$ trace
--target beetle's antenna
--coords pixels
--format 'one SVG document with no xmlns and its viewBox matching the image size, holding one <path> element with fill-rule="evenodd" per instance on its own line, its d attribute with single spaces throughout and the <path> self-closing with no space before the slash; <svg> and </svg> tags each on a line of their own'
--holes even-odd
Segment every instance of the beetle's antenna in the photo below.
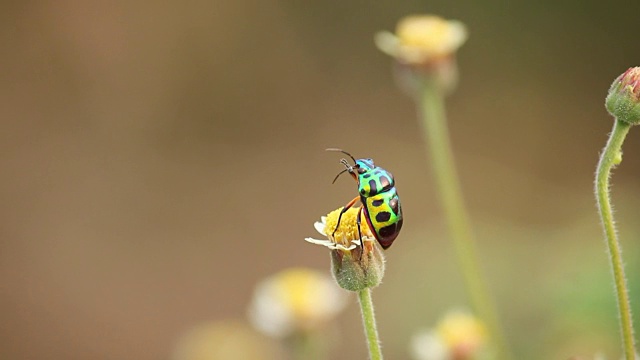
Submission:
<svg viewBox="0 0 640 360">
<path fill-rule="evenodd" d="M 341 175 L 349 170 L 348 168 L 346 169 L 345 169 L 338 173 L 332 182 L 332 184 L 334 184 L 340 176 Z"/>
<path fill-rule="evenodd" d="M 355 163 L 356 163 L 356 159 L 349 153 L 341 149 L 335 148 L 327 148 L 326 151 L 332 151 L 341 152 L 346 155 L 350 157 L 354 162 Z"/>
</svg>

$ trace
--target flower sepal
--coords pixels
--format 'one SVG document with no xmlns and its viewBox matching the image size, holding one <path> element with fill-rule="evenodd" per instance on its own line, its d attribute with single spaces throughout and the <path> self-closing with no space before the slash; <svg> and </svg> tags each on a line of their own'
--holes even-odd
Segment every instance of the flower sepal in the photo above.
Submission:
<svg viewBox="0 0 640 360">
<path fill-rule="evenodd" d="M 384 259 L 381 247 L 374 241 L 368 240 L 364 242 L 363 248 L 358 248 L 358 251 L 345 252 L 335 250 L 331 252 L 331 262 L 333 277 L 341 288 L 351 291 L 356 292 L 369 288 L 374 288 L 380 284 L 384 275 L 385 265 Z"/>
</svg>

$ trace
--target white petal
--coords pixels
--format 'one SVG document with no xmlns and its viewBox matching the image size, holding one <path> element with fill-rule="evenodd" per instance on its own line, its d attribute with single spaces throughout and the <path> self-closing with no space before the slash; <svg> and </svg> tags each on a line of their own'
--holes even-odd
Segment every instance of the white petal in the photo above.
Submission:
<svg viewBox="0 0 640 360">
<path fill-rule="evenodd" d="M 263 283 L 258 285 L 253 301 L 248 311 L 249 319 L 256 328 L 267 334 L 275 337 L 282 338 L 288 335 L 293 331 L 294 325 L 294 315 L 291 311 L 281 300 L 276 288 L 272 285 L 268 283 Z"/>
<path fill-rule="evenodd" d="M 377 47 L 383 52 L 393 57 L 397 56 L 400 43 L 398 38 L 393 34 L 387 31 L 377 32 L 374 37 L 374 41 Z"/>
<path fill-rule="evenodd" d="M 327 236 L 325 233 L 325 223 L 324 221 L 322 222 L 315 222 L 314 225 L 315 229 L 321 234 L 325 236 Z"/>
<path fill-rule="evenodd" d="M 310 238 L 305 238 L 305 241 L 315 244 L 320 245 L 327 247 L 332 250 L 336 250 L 337 249 L 345 251 L 349 251 L 354 249 L 359 245 L 353 244 L 348 247 L 345 246 L 341 244 L 336 244 L 329 240 L 321 240 Z"/>
<path fill-rule="evenodd" d="M 310 238 L 305 238 L 305 241 L 315 244 L 325 246 L 331 249 L 335 249 L 335 244 L 329 240 L 321 240 Z"/>
<path fill-rule="evenodd" d="M 334 244 L 334 248 L 337 249 L 345 251 L 349 251 L 354 249 L 358 246 L 354 244 L 353 244 L 348 247 L 343 246 L 345 245 L 338 244 Z"/>
<path fill-rule="evenodd" d="M 450 353 L 443 339 L 438 334 L 433 331 L 427 332 L 426 330 L 414 335 L 411 341 L 411 349 L 415 360 L 445 360 L 450 358 Z"/>
</svg>

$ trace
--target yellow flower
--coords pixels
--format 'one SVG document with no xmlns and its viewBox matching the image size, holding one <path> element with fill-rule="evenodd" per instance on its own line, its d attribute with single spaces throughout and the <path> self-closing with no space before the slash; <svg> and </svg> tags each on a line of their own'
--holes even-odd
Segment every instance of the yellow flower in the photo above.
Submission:
<svg viewBox="0 0 640 360">
<path fill-rule="evenodd" d="M 412 15 L 404 18 L 398 23 L 395 34 L 384 31 L 376 34 L 375 41 L 378 48 L 385 53 L 397 59 L 400 63 L 412 65 L 422 65 L 448 57 L 454 54 L 468 38 L 466 27 L 461 22 L 453 20 L 446 20 L 433 15 Z"/>
<path fill-rule="evenodd" d="M 458 310 L 447 313 L 437 326 L 437 331 L 440 335 L 449 349 L 461 359 L 471 359 L 474 357 L 461 357 L 461 355 L 473 355 L 486 344 L 486 331 L 485 327 L 478 319 L 467 312 Z"/>
<path fill-rule="evenodd" d="M 487 341 L 487 336 L 485 326 L 475 317 L 467 312 L 459 310 L 455 310 L 447 313 L 439 322 L 435 328 L 428 331 L 424 331 L 416 335 L 412 342 L 412 346 L 415 358 L 421 360 L 473 360 L 482 358 L 485 353 Z"/>
<path fill-rule="evenodd" d="M 223 321 L 202 324 L 192 329 L 179 339 L 171 359 L 178 360 L 211 360 L 234 359 L 248 359 L 263 360 L 280 359 L 285 355 L 280 348 L 257 333 L 247 325 L 238 321 Z"/>
<path fill-rule="evenodd" d="M 333 211 L 326 216 L 322 216 L 320 222 L 315 222 L 314 226 L 317 231 L 328 239 L 321 240 L 310 238 L 304 239 L 311 243 L 325 246 L 333 250 L 340 250 L 344 252 L 349 252 L 357 248 L 362 245 L 359 236 L 357 222 L 357 214 L 359 209 L 353 207 L 347 210 L 342 216 L 340 222 L 340 226 L 333 235 L 333 232 L 337 225 L 338 220 L 342 207 Z M 364 219 L 363 218 L 360 227 L 360 231 L 362 235 L 362 240 L 365 244 L 375 242 L 375 238 Z"/>
<path fill-rule="evenodd" d="M 342 208 L 333 211 L 326 216 L 321 217 L 321 221 L 314 224 L 316 230 L 328 238 L 321 240 L 309 238 L 304 239 L 311 243 L 325 246 L 331 250 L 332 268 L 334 277 L 339 286 L 350 291 L 358 291 L 379 285 L 384 274 L 385 265 L 382 250 L 370 229 L 365 219 L 361 219 L 361 225 L 357 225 L 357 216 L 359 209 L 351 208 L 343 213 L 338 227 L 338 221 Z"/>
<path fill-rule="evenodd" d="M 256 287 L 253 299 L 249 309 L 249 317 L 256 328 L 268 335 L 281 338 L 289 336 L 297 332 L 307 332 L 321 327 L 335 317 L 346 305 L 346 293 L 337 288 L 328 276 L 313 270 L 301 268 L 292 268 L 276 274 L 264 280 Z"/>
</svg>

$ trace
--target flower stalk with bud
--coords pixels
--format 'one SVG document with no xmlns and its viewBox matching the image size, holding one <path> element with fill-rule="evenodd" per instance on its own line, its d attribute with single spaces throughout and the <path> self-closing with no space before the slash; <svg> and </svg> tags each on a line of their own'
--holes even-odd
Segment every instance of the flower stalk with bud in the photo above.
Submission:
<svg viewBox="0 0 640 360">
<path fill-rule="evenodd" d="M 472 233 L 457 174 L 446 121 L 444 97 L 455 89 L 458 77 L 455 55 L 458 49 L 467 39 L 466 27 L 458 21 L 448 21 L 435 16 L 408 16 L 399 22 L 395 34 L 384 32 L 377 34 L 375 39 L 377 48 L 396 59 L 396 76 L 400 87 L 415 100 L 430 155 L 438 191 L 458 260 L 473 307 L 487 327 L 496 358 L 501 359 L 510 359 L 508 347 L 501 330 L 496 311 L 483 278 L 478 259 L 475 240 Z"/>
<path fill-rule="evenodd" d="M 615 80 L 611 86 L 605 104 L 609 113 L 615 118 L 613 128 L 608 141 L 601 154 L 596 173 L 595 190 L 598 207 L 603 226 L 613 274 L 621 327 L 623 346 L 626 360 L 635 360 L 635 353 L 634 336 L 630 304 L 623 264 L 621 248 L 615 228 L 609 191 L 609 182 L 611 170 L 622 161 L 622 152 L 621 148 L 625 138 L 631 127 L 640 123 L 640 66 L 629 69 Z"/>
<path fill-rule="evenodd" d="M 333 211 L 314 224 L 317 231 L 328 239 L 321 240 L 309 238 L 304 239 L 311 243 L 325 246 L 331 250 L 331 266 L 333 275 L 338 285 L 344 289 L 357 293 L 362 314 L 364 328 L 371 360 L 382 360 L 382 354 L 376 324 L 373 304 L 370 290 L 380 284 L 385 270 L 384 256 L 381 248 L 367 224 L 363 222 L 358 226 L 357 217 L 359 209 L 353 208 L 348 209 L 342 216 L 340 223 L 338 228 L 338 219 L 342 208 Z"/>
</svg>

